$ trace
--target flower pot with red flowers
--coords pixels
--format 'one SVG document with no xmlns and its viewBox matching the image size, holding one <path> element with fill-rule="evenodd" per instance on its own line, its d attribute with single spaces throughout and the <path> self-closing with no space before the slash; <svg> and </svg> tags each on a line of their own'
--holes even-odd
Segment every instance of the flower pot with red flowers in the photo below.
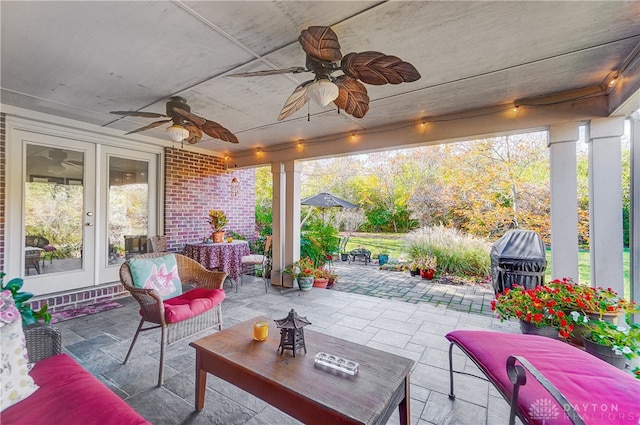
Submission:
<svg viewBox="0 0 640 425">
<path fill-rule="evenodd" d="M 518 285 L 514 285 L 512 289 L 507 289 L 492 302 L 492 309 L 497 312 L 501 320 L 515 318 L 521 321 L 523 333 L 535 333 L 547 336 L 566 339 L 574 328 L 574 324 L 570 319 L 558 301 L 558 290 L 545 286 L 537 286 L 530 290 Z"/>
<path fill-rule="evenodd" d="M 314 280 L 313 285 L 314 287 L 323 288 L 323 289 L 327 287 L 330 275 L 331 274 L 329 270 L 323 268 L 319 268 L 314 271 Z"/>
<path fill-rule="evenodd" d="M 307 257 L 305 257 L 287 266 L 282 272 L 290 276 L 293 280 L 298 282 L 299 289 L 302 291 L 310 291 L 313 285 L 314 279 L 315 268 L 313 265 L 313 261 Z"/>
</svg>

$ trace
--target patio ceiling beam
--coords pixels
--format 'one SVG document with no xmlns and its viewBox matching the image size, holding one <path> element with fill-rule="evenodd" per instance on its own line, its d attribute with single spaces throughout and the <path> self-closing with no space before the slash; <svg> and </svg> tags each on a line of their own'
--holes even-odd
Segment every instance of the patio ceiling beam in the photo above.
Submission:
<svg viewBox="0 0 640 425">
<path fill-rule="evenodd" d="M 254 167 L 280 161 L 314 159 L 364 153 L 383 150 L 408 148 L 523 132 L 546 128 L 550 125 L 567 122 L 577 122 L 608 116 L 608 103 L 607 96 L 594 94 L 598 90 L 602 93 L 602 88 L 589 88 L 575 91 L 527 100 L 522 100 L 520 104 L 501 105 L 494 107 L 437 117 L 418 118 L 399 124 L 368 129 L 358 132 L 337 134 L 319 139 L 303 140 L 295 140 L 266 148 L 259 152 L 249 150 L 231 155 L 231 160 L 236 167 Z"/>
</svg>

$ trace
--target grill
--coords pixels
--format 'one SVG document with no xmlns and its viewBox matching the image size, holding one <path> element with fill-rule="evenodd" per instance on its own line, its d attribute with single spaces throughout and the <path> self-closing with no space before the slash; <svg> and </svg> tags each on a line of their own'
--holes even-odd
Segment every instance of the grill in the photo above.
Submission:
<svg viewBox="0 0 640 425">
<path fill-rule="evenodd" d="M 545 255 L 545 247 L 541 238 L 536 232 L 529 230 L 511 230 L 493 244 L 490 252 L 492 280 L 495 293 L 502 293 L 506 288 L 511 289 L 515 283 L 528 289 L 532 289 L 536 286 L 544 285 L 544 276 L 547 263 Z"/>
</svg>

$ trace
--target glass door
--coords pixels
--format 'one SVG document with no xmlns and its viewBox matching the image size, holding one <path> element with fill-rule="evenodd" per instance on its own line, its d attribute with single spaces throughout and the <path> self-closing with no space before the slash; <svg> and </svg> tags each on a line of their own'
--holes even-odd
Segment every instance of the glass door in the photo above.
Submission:
<svg viewBox="0 0 640 425">
<path fill-rule="evenodd" d="M 148 236 L 156 234 L 157 222 L 157 185 L 156 181 L 157 171 L 157 155 L 109 147 L 104 147 L 101 159 L 104 171 L 102 181 L 104 182 L 100 196 L 101 211 L 105 212 L 104 225 L 100 227 L 99 265 L 99 282 L 104 283 L 119 280 L 119 267 L 127 258 L 148 252 Z"/>
<path fill-rule="evenodd" d="M 22 233 L 20 237 L 23 254 L 18 262 L 24 273 L 25 282 L 29 282 L 29 291 L 37 294 L 55 292 L 93 285 L 94 280 L 95 212 L 95 145 L 46 135 L 25 133 L 22 142 L 22 201 Z"/>
</svg>

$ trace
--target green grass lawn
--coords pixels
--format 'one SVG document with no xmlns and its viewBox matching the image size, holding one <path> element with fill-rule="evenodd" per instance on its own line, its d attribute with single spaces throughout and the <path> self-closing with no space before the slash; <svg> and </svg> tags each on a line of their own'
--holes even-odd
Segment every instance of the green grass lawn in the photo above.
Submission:
<svg viewBox="0 0 640 425">
<path fill-rule="evenodd" d="M 404 245 L 404 239 L 405 234 L 387 233 L 359 233 L 351 235 L 348 241 L 346 249 L 347 252 L 354 249 L 362 247 L 372 252 L 372 256 L 378 254 L 385 250 L 390 252 L 390 256 L 398 259 L 403 258 L 408 259 L 407 251 Z M 591 281 L 590 272 L 590 264 L 589 251 L 585 250 L 580 250 L 578 256 L 580 277 L 579 282 L 584 283 Z M 630 260 L 629 249 L 625 249 L 623 253 L 625 291 L 625 298 L 630 298 L 630 279 L 629 275 L 630 265 Z M 548 264 L 546 271 L 546 280 L 549 281 L 551 277 L 551 266 L 550 249 L 547 249 L 546 256 Z M 606 286 L 606 283 L 599 283 L 599 286 Z"/>
</svg>

